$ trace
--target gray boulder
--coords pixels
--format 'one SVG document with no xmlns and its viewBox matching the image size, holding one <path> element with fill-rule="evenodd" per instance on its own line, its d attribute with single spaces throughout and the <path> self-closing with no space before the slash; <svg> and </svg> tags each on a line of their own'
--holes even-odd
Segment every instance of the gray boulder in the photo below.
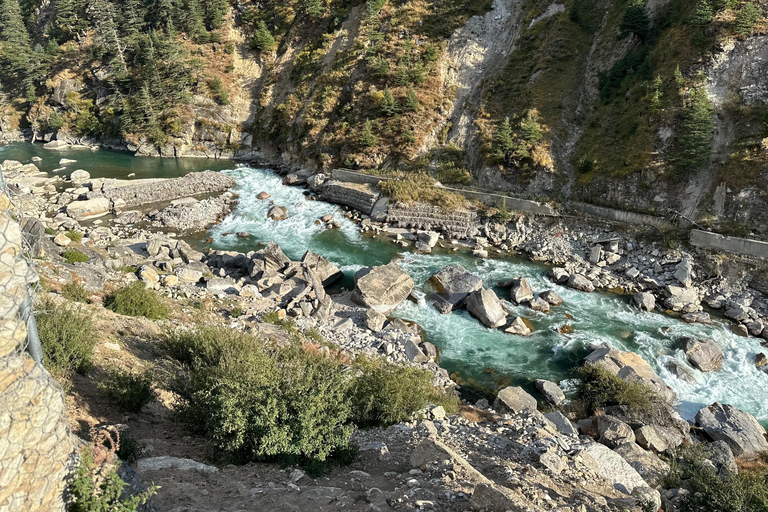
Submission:
<svg viewBox="0 0 768 512">
<path fill-rule="evenodd" d="M 711 339 L 698 339 L 686 337 L 681 340 L 683 350 L 685 353 L 689 362 L 695 367 L 703 372 L 717 371 L 722 368 L 723 354 L 722 350 L 715 340 Z"/>
<path fill-rule="evenodd" d="M 555 425 L 559 432 L 567 436 L 578 438 L 578 430 L 574 424 L 562 413 L 559 411 L 554 411 L 549 413 L 545 414 L 546 418 Z"/>
<path fill-rule="evenodd" d="M 547 290 L 538 295 L 539 297 L 544 300 L 552 306 L 559 306 L 564 302 L 561 296 L 552 290 Z"/>
<path fill-rule="evenodd" d="M 479 276 L 469 273 L 461 264 L 453 264 L 443 268 L 428 279 L 428 283 L 442 299 L 441 303 L 449 305 L 446 312 L 462 307 L 466 302 L 467 297 L 471 293 L 481 290 L 483 286 L 483 281 Z"/>
<path fill-rule="evenodd" d="M 520 387 L 506 387 L 498 392 L 498 394 L 493 404 L 493 408 L 500 412 L 507 412 L 515 414 L 525 411 L 537 410 L 537 402 L 535 398 L 526 392 Z"/>
<path fill-rule="evenodd" d="M 768 453 L 768 441 L 766 441 L 766 431 L 752 415 L 728 404 L 721 404 L 716 402 L 711 405 L 703 408 L 696 415 L 696 423 L 711 439 L 726 441 L 736 457 L 750 457 Z"/>
<path fill-rule="evenodd" d="M 570 276 L 567 282 L 567 286 L 574 289 L 585 292 L 593 292 L 595 289 L 593 284 L 586 276 L 578 274 Z"/>
<path fill-rule="evenodd" d="M 509 334 L 518 335 L 526 337 L 532 334 L 532 330 L 521 317 L 516 317 L 505 327 L 504 332 Z"/>
<path fill-rule="evenodd" d="M 654 295 L 650 293 L 646 292 L 639 292 L 633 296 L 633 300 L 635 304 L 640 310 L 645 311 L 652 311 L 656 308 L 656 303 Z"/>
<path fill-rule="evenodd" d="M 365 307 L 373 309 L 385 315 L 391 312 L 407 299 L 413 289 L 414 282 L 407 272 L 395 263 L 390 263 L 386 265 L 361 269 L 355 276 L 355 287 L 351 297 L 354 302 Z"/>
<path fill-rule="evenodd" d="M 102 197 L 97 198 L 72 202 L 67 205 L 66 211 L 68 216 L 78 221 L 82 221 L 94 219 L 106 215 L 110 213 L 111 205 L 109 199 Z"/>
<path fill-rule="evenodd" d="M 590 457 L 594 463 L 593 468 L 598 475 L 611 483 L 615 489 L 626 494 L 632 494 L 635 489 L 639 487 L 649 487 L 642 477 L 623 457 L 606 446 L 598 443 L 589 443 L 581 452 L 583 459 L 585 455 Z"/>
<path fill-rule="evenodd" d="M 557 267 L 549 269 L 548 273 L 549 277 L 557 284 L 564 284 L 568 282 L 571 275 L 563 268 Z"/>
<path fill-rule="evenodd" d="M 550 311 L 550 304 L 546 301 L 540 297 L 533 297 L 529 302 L 530 307 L 535 311 L 546 313 Z"/>
<path fill-rule="evenodd" d="M 301 263 L 306 267 L 314 271 L 322 282 L 322 285 L 326 287 L 334 283 L 343 277 L 343 274 L 339 268 L 324 257 L 320 255 L 316 254 L 311 251 L 307 251 L 301 259 Z"/>
<path fill-rule="evenodd" d="M 467 300 L 467 309 L 471 315 L 478 319 L 482 324 L 489 328 L 497 328 L 503 326 L 506 322 L 506 314 L 503 309 L 498 298 L 493 290 L 484 289 L 471 293 Z"/>
<path fill-rule="evenodd" d="M 368 309 L 366 313 L 365 321 L 366 327 L 372 331 L 377 332 L 381 331 L 384 327 L 387 320 L 386 316 L 373 309 Z"/>
<path fill-rule="evenodd" d="M 511 300 L 517 304 L 521 304 L 530 301 L 534 296 L 533 291 L 529 283 L 523 276 L 512 280 L 508 283 L 511 285 L 510 294 Z"/>
<path fill-rule="evenodd" d="M 555 383 L 547 380 L 537 379 L 535 383 L 537 389 L 548 402 L 556 406 L 562 405 L 565 401 L 565 396 L 561 388 Z"/>
<path fill-rule="evenodd" d="M 647 451 L 643 449 L 634 442 L 626 442 L 616 447 L 614 451 L 623 457 L 626 462 L 649 484 L 655 486 L 659 480 L 668 474 L 670 470 L 669 465 L 652 452 Z"/>
<path fill-rule="evenodd" d="M 675 279 L 682 284 L 686 288 L 690 287 L 693 283 L 693 264 L 691 258 L 686 256 L 681 261 L 678 265 L 674 274 Z"/>
<path fill-rule="evenodd" d="M 609 415 L 600 415 L 597 419 L 597 428 L 600 442 L 613 449 L 620 444 L 628 442 L 635 443 L 635 436 L 631 427 L 627 424 L 616 418 Z"/>
<path fill-rule="evenodd" d="M 660 396 L 670 403 L 674 402 L 675 394 L 664 382 L 647 362 L 638 355 L 632 352 L 625 352 L 606 346 L 594 351 L 585 358 L 585 364 L 600 364 L 610 372 L 629 382 L 635 381 L 644 383 L 654 388 Z"/>
<path fill-rule="evenodd" d="M 282 206 L 278 206 L 276 205 L 269 209 L 267 217 L 273 220 L 284 220 L 288 218 L 287 212 L 287 208 Z"/>
</svg>

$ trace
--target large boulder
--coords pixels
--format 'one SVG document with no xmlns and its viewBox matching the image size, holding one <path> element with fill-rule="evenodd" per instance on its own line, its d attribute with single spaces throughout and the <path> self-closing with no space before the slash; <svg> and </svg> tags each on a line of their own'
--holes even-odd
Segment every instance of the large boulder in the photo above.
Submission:
<svg viewBox="0 0 768 512">
<path fill-rule="evenodd" d="M 526 337 L 532 334 L 533 332 L 526 322 L 522 317 L 516 317 L 505 327 L 504 332 L 509 334 L 518 335 Z"/>
<path fill-rule="evenodd" d="M 660 459 L 655 453 L 645 450 L 637 444 L 633 442 L 628 442 L 620 444 L 613 450 L 623 457 L 626 462 L 630 464 L 646 482 L 652 485 L 656 485 L 660 479 L 669 474 L 670 468 L 668 464 Z"/>
<path fill-rule="evenodd" d="M 682 287 L 669 285 L 665 288 L 667 299 L 667 306 L 674 311 L 680 311 L 687 307 L 698 304 L 699 296 L 697 289 L 694 287 Z"/>
<path fill-rule="evenodd" d="M 489 328 L 497 328 L 503 326 L 506 322 L 506 314 L 502 307 L 498 298 L 493 290 L 482 289 L 469 295 L 467 302 L 467 309 L 471 315 L 478 319 L 482 324 Z"/>
<path fill-rule="evenodd" d="M 561 388 L 556 383 L 542 379 L 538 379 L 535 383 L 537 389 L 548 402 L 556 406 L 562 405 L 565 401 L 565 396 Z"/>
<path fill-rule="evenodd" d="M 728 404 L 721 404 L 716 402 L 711 405 L 703 408 L 696 415 L 696 424 L 711 438 L 715 441 L 719 440 L 727 442 L 736 457 L 752 457 L 768 453 L 768 441 L 766 441 L 766 431 L 752 415 Z"/>
<path fill-rule="evenodd" d="M 291 261 L 284 253 L 277 243 L 270 241 L 261 252 L 261 254 L 266 266 L 266 270 L 281 270 L 287 266 Z"/>
<path fill-rule="evenodd" d="M 645 311 L 653 311 L 656 306 L 656 301 L 654 295 L 650 293 L 646 292 L 639 292 L 633 296 L 633 300 L 635 304 L 640 310 Z"/>
<path fill-rule="evenodd" d="M 70 176 L 70 180 L 75 183 L 81 183 L 86 181 L 90 179 L 90 175 L 86 170 L 79 169 L 72 172 Z"/>
<path fill-rule="evenodd" d="M 461 265 L 457 263 L 446 266 L 429 278 L 427 282 L 441 298 L 441 302 L 450 306 L 450 308 L 444 308 L 447 312 L 462 307 L 466 302 L 467 297 L 471 293 L 481 290 L 483 286 L 483 280 L 478 276 L 470 273 Z"/>
<path fill-rule="evenodd" d="M 619 454 L 602 444 L 596 443 L 590 443 L 580 452 L 583 458 L 586 454 L 595 462 L 593 469 L 603 478 L 612 483 L 615 489 L 627 494 L 631 494 L 638 487 L 648 487 L 648 485 L 637 471 Z"/>
<path fill-rule="evenodd" d="M 516 414 L 526 411 L 537 410 L 537 403 L 536 399 L 525 391 L 520 387 L 510 387 L 500 390 L 493 404 L 493 408 L 500 412 L 508 412 Z"/>
<path fill-rule="evenodd" d="M 276 205 L 269 209 L 267 216 L 271 219 L 274 220 L 284 220 L 288 218 L 288 212 L 286 207 Z"/>
<path fill-rule="evenodd" d="M 563 300 L 561 296 L 552 290 L 548 290 L 539 294 L 539 297 L 544 300 L 552 306 L 558 306 L 563 304 Z"/>
<path fill-rule="evenodd" d="M 586 276 L 578 274 L 570 276 L 567 282 L 567 286 L 574 289 L 585 292 L 592 292 L 596 289 L 593 284 Z"/>
<path fill-rule="evenodd" d="M 110 211 L 111 204 L 108 198 L 101 197 L 92 199 L 70 202 L 66 209 L 67 214 L 72 218 L 78 221 L 82 221 L 94 219 L 106 215 L 111 212 Z"/>
<path fill-rule="evenodd" d="M 517 304 L 519 304 L 530 301 L 534 296 L 533 291 L 529 283 L 524 277 L 512 279 L 508 284 L 510 288 L 510 299 Z"/>
<path fill-rule="evenodd" d="M 686 256 L 681 261 L 678 265 L 674 274 L 675 279 L 683 285 L 684 287 L 689 288 L 693 283 L 693 266 L 691 258 Z"/>
<path fill-rule="evenodd" d="M 623 443 L 629 442 L 634 443 L 636 439 L 633 431 L 631 427 L 617 418 L 607 415 L 600 415 L 597 419 L 597 426 L 599 437 L 599 441 L 609 447 L 614 448 Z"/>
<path fill-rule="evenodd" d="M 673 403 L 676 395 L 664 382 L 647 362 L 642 359 L 639 355 L 632 352 L 623 352 L 608 346 L 604 346 L 595 350 L 584 359 L 587 364 L 600 364 L 610 372 L 618 376 L 623 380 L 631 382 L 641 382 L 654 388 L 659 395 L 669 403 Z"/>
<path fill-rule="evenodd" d="M 686 337 L 681 340 L 683 350 L 685 353 L 689 362 L 695 367 L 704 372 L 718 371 L 722 366 L 723 358 L 723 353 L 722 349 L 716 341 L 712 339 L 699 339 Z"/>
<path fill-rule="evenodd" d="M 318 276 L 322 281 L 323 286 L 329 286 L 343 277 L 343 274 L 339 268 L 321 255 L 316 254 L 311 251 L 307 251 L 302 258 L 301 261 L 303 265 L 317 273 Z"/>
<path fill-rule="evenodd" d="M 551 279 L 558 284 L 566 284 L 570 278 L 570 274 L 563 268 L 559 267 L 556 267 L 549 269 L 548 274 Z"/>
<path fill-rule="evenodd" d="M 358 304 L 375 310 L 386 315 L 399 306 L 409 295 L 413 289 L 414 282 L 407 272 L 395 263 L 391 263 L 381 266 L 361 269 L 355 276 L 355 288 L 352 294 L 352 300 Z"/>
</svg>

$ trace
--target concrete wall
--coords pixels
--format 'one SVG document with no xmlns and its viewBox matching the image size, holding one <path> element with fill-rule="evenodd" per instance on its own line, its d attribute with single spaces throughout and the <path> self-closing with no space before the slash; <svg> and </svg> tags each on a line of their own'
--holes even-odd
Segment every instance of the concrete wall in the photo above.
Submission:
<svg viewBox="0 0 768 512">
<path fill-rule="evenodd" d="M 34 362 L 24 350 L 27 329 L 19 314 L 19 307 L 26 294 L 26 282 L 30 274 L 27 260 L 22 257 L 20 227 L 7 211 L 9 204 L 7 196 L 0 192 L 0 511 L 11 512 L 64 511 L 63 494 L 75 450 L 74 440 L 65 413 L 64 395 L 60 387 L 42 366 Z"/>
<path fill-rule="evenodd" d="M 700 247 L 712 249 L 768 260 L 768 242 L 726 236 L 714 233 L 698 230 L 692 230 L 690 237 L 691 244 Z"/>
<path fill-rule="evenodd" d="M 387 178 L 365 174 L 350 170 L 344 169 L 332 169 L 332 179 L 344 182 L 348 182 L 362 184 L 371 184 L 375 185 L 381 181 L 386 181 L 390 178 Z"/>
<path fill-rule="evenodd" d="M 573 203 L 572 206 L 578 210 L 590 215 L 612 221 L 625 223 L 644 226 L 653 226 L 662 229 L 667 229 L 673 227 L 673 224 L 664 218 L 655 216 L 597 206 L 584 203 Z"/>
</svg>

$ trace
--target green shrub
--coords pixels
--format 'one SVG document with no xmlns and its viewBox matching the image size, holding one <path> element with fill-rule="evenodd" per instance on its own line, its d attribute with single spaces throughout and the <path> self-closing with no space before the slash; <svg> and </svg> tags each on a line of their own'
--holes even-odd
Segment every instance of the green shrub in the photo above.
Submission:
<svg viewBox="0 0 768 512">
<path fill-rule="evenodd" d="M 260 21 L 253 40 L 253 47 L 257 50 L 263 52 L 268 52 L 275 48 L 276 42 L 274 38 L 268 29 L 264 21 Z"/>
<path fill-rule="evenodd" d="M 65 234 L 69 239 L 75 242 L 79 242 L 83 239 L 83 234 L 74 230 L 70 230 L 65 233 Z"/>
<path fill-rule="evenodd" d="M 87 373 L 92 367 L 92 361 L 94 349 L 97 340 L 91 316 L 68 305 L 58 305 L 49 300 L 41 303 L 35 316 L 44 356 L 44 364 L 49 371 L 58 377 L 65 377 L 72 372 L 83 374 Z"/>
<path fill-rule="evenodd" d="M 131 273 L 136 274 L 134 273 L 138 272 L 138 268 L 136 266 L 132 265 L 124 265 L 117 268 L 115 269 L 118 271 L 124 273 Z"/>
<path fill-rule="evenodd" d="M 749 1 L 741 8 L 734 22 L 734 30 L 736 34 L 745 37 L 749 37 L 752 33 L 755 25 L 760 19 L 762 15 L 760 7 Z"/>
<path fill-rule="evenodd" d="M 624 405 L 641 414 L 652 415 L 656 403 L 659 399 L 654 389 L 647 385 L 639 382 L 628 382 L 613 374 L 600 364 L 587 364 L 576 370 L 580 379 L 576 391 L 576 404 L 587 415 L 593 414 L 599 409 L 609 406 Z"/>
<path fill-rule="evenodd" d="M 230 316 L 233 318 L 238 318 L 243 315 L 243 310 L 240 306 L 236 306 L 232 308 L 230 312 Z"/>
<path fill-rule="evenodd" d="M 88 293 L 82 285 L 73 281 L 62 286 L 61 291 L 61 295 L 68 300 L 77 302 L 86 303 L 91 303 Z"/>
<path fill-rule="evenodd" d="M 448 411 L 456 408 L 455 399 L 440 395 L 431 383 L 432 377 L 431 372 L 408 365 L 391 363 L 382 358 L 358 357 L 354 366 L 359 372 L 352 385 L 351 395 L 354 421 L 359 426 L 389 425 L 410 419 L 414 413 L 422 409 L 431 403 L 444 403 Z"/>
<path fill-rule="evenodd" d="M 722 476 L 717 473 L 711 464 L 706 461 L 702 450 L 694 448 L 683 449 L 671 457 L 670 472 L 663 482 L 665 487 L 687 489 L 688 493 L 684 495 L 677 508 L 682 512 L 768 512 L 768 472 L 764 469 L 743 469 L 736 474 L 732 473 Z"/>
<path fill-rule="evenodd" d="M 70 487 L 72 502 L 68 510 L 72 512 L 137 512 L 157 492 L 157 487 L 151 485 L 148 490 L 127 498 L 122 496 L 123 490 L 128 484 L 117 475 L 117 465 L 105 474 L 95 463 L 93 449 L 88 447 L 81 454 L 81 460 Z"/>
<path fill-rule="evenodd" d="M 74 249 L 70 249 L 62 253 L 62 257 L 70 264 L 73 264 L 77 262 L 86 262 L 89 260 L 88 256 L 81 252 Z"/>
<path fill-rule="evenodd" d="M 104 303 L 105 307 L 119 314 L 129 316 L 141 316 L 151 319 L 166 319 L 170 312 L 169 307 L 161 297 L 153 290 L 146 288 L 145 283 L 141 281 L 137 281 L 129 285 L 121 288 L 112 294 L 106 297 Z"/>
<path fill-rule="evenodd" d="M 120 436 L 119 447 L 115 453 L 123 460 L 130 464 L 135 463 L 140 457 L 144 448 L 143 444 L 139 442 L 136 438 L 124 432 Z"/>
<path fill-rule="evenodd" d="M 372 122 L 367 118 L 361 131 L 359 141 L 361 146 L 366 147 L 375 147 L 378 143 L 378 137 L 374 134 Z"/>
<path fill-rule="evenodd" d="M 57 231 L 52 228 L 48 227 L 47 226 L 44 230 L 45 234 L 51 236 L 56 235 L 57 233 Z"/>
<path fill-rule="evenodd" d="M 494 215 L 494 219 L 502 223 L 508 223 L 512 218 L 512 212 L 505 204 L 498 208 L 498 209 Z"/>
<path fill-rule="evenodd" d="M 143 407 L 153 399 L 155 395 L 152 389 L 152 380 L 148 373 L 136 373 L 119 369 L 110 369 L 104 379 L 98 384 L 98 388 L 111 402 L 125 410 L 131 412 L 140 412 Z"/>
</svg>

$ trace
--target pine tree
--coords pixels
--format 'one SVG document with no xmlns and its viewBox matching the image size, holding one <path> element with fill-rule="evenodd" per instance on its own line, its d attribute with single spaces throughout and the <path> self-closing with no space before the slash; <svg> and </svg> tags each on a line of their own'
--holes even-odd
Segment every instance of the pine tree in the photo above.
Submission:
<svg viewBox="0 0 768 512">
<path fill-rule="evenodd" d="M 406 94 L 404 107 L 406 111 L 411 112 L 417 112 L 420 110 L 421 106 L 417 96 L 415 90 L 411 84 L 408 89 Z"/>
<path fill-rule="evenodd" d="M 361 132 L 359 142 L 364 147 L 375 147 L 378 143 L 378 138 L 374 135 L 372 122 L 368 119 L 366 119 Z"/>
<path fill-rule="evenodd" d="M 276 41 L 268 29 L 264 21 L 259 21 L 257 29 L 254 37 L 253 46 L 258 50 L 262 52 L 269 52 L 275 47 Z"/>
<path fill-rule="evenodd" d="M 89 25 L 85 10 L 86 5 L 85 0 L 56 0 L 52 24 L 52 35 L 61 43 L 65 42 L 73 38 L 78 36 L 89 28 Z"/>
<path fill-rule="evenodd" d="M 680 69 L 679 65 L 677 65 L 674 74 L 675 83 L 679 92 L 680 91 L 684 88 L 685 84 L 685 80 Z"/>
<path fill-rule="evenodd" d="M 651 87 L 651 97 L 650 101 L 651 105 L 651 111 L 655 113 L 660 111 L 662 107 L 663 91 L 663 81 L 660 75 L 655 78 Z"/>
<path fill-rule="evenodd" d="M 734 30 L 736 34 L 745 37 L 749 37 L 752 33 L 755 25 L 759 20 L 762 14 L 761 9 L 752 2 L 751 1 L 744 4 L 740 10 L 734 22 Z"/>
<path fill-rule="evenodd" d="M 502 161 L 506 161 L 514 150 L 516 145 L 509 120 L 509 118 L 505 118 L 497 127 L 492 145 L 492 153 L 495 158 Z"/>
<path fill-rule="evenodd" d="M 228 9 L 228 5 L 227 0 L 208 0 L 204 3 L 206 24 L 210 30 L 218 30 L 223 24 L 224 16 Z"/>
<path fill-rule="evenodd" d="M 679 171 L 693 171 L 698 170 L 709 165 L 711 158 L 712 146 L 714 135 L 713 109 L 704 87 L 698 87 L 691 91 L 688 103 L 684 111 L 682 121 L 675 142 L 673 153 L 673 162 Z"/>
<path fill-rule="evenodd" d="M 3 0 L 0 4 L 0 40 L 2 44 L 0 51 L 0 80 L 12 86 L 24 85 L 22 91 L 27 92 L 39 65 L 39 58 L 32 50 L 30 37 L 25 27 L 18 0 Z"/>
<path fill-rule="evenodd" d="M 394 116 L 398 111 L 397 103 L 395 99 L 391 90 L 388 87 L 384 89 L 382 101 L 380 107 L 385 116 L 390 117 Z"/>
<path fill-rule="evenodd" d="M 537 121 L 533 111 L 529 111 L 521 122 L 521 134 L 523 139 L 527 142 L 532 144 L 536 144 L 542 139 L 543 135 L 542 131 Z"/>
<path fill-rule="evenodd" d="M 304 9 L 307 15 L 312 18 L 318 18 L 323 12 L 324 8 L 322 0 L 304 0 Z"/>
<path fill-rule="evenodd" d="M 647 14 L 643 0 L 634 0 L 629 6 L 625 12 L 620 25 L 620 37 L 626 37 L 631 34 L 635 34 L 640 40 L 644 40 L 648 37 L 650 29 L 650 20 Z"/>
<path fill-rule="evenodd" d="M 185 30 L 196 43 L 200 44 L 208 42 L 209 36 L 205 26 L 202 7 L 199 0 L 187 0 L 187 9 L 185 15 Z"/>
<path fill-rule="evenodd" d="M 699 0 L 697 6 L 696 11 L 693 16 L 692 22 L 697 25 L 701 25 L 701 26 L 709 24 L 713 20 L 714 14 L 714 10 L 709 0 Z"/>
</svg>

